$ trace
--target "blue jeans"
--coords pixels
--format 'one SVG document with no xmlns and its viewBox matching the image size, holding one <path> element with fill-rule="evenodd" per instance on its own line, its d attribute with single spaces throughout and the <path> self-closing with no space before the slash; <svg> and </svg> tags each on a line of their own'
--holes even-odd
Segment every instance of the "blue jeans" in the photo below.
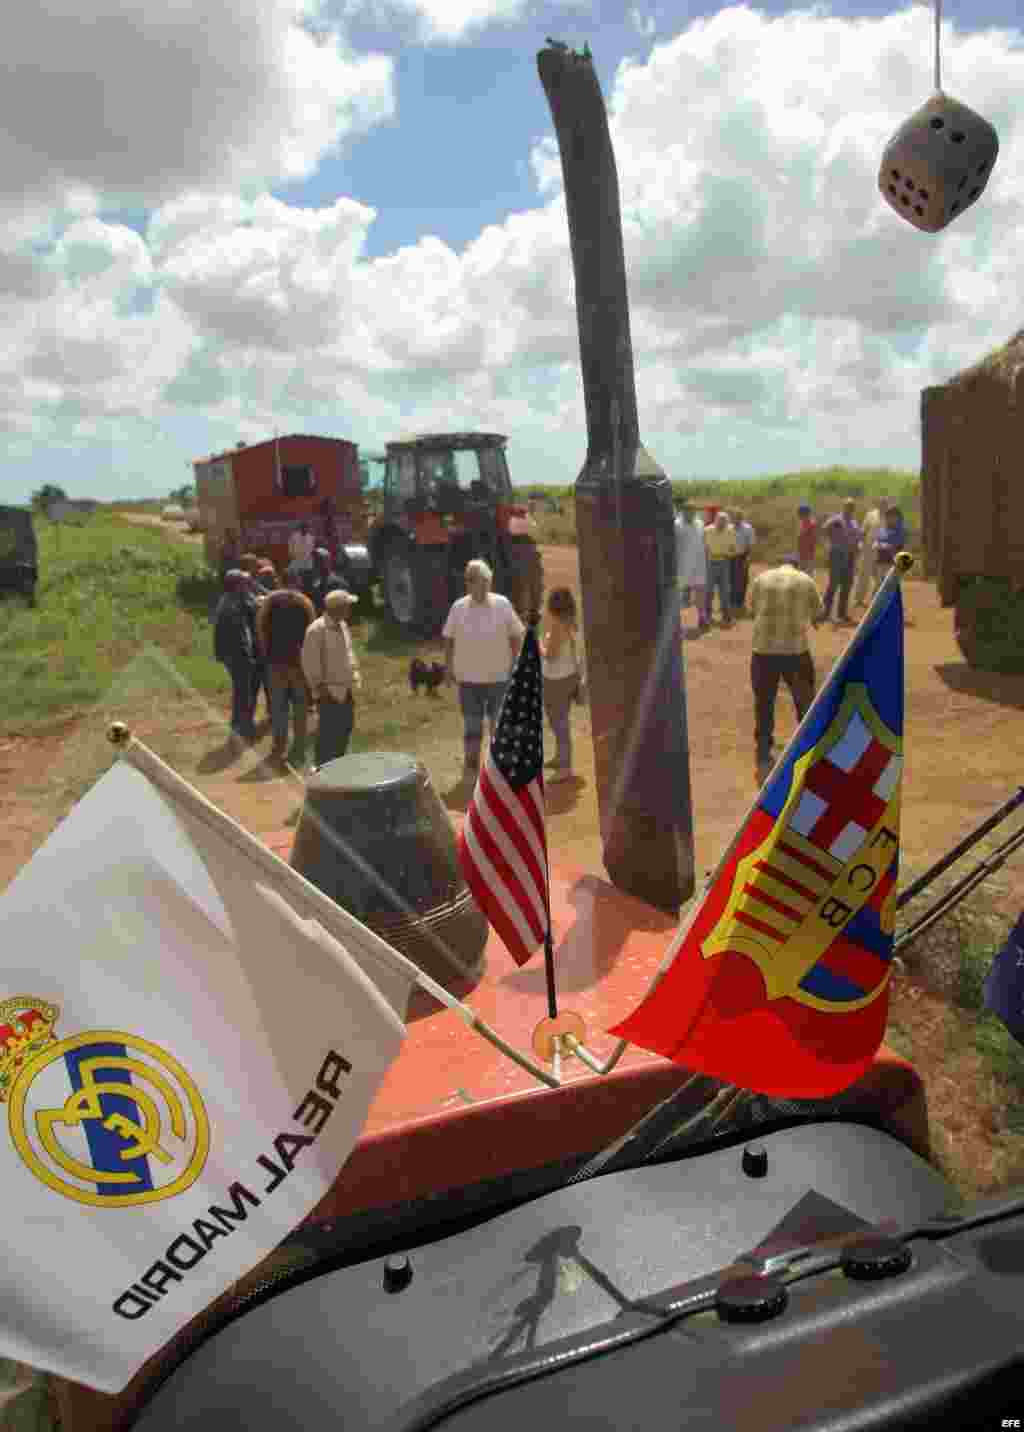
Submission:
<svg viewBox="0 0 1024 1432">
<path fill-rule="evenodd" d="M 570 713 L 572 702 L 579 684 L 579 675 L 573 674 L 566 677 L 544 679 L 544 703 L 547 715 L 556 739 L 556 768 L 564 770 L 572 770 L 572 747 Z"/>
<path fill-rule="evenodd" d="M 731 622 L 732 599 L 731 586 L 731 558 L 721 558 L 708 560 L 708 580 L 706 606 L 706 620 L 711 621 L 715 590 L 719 594 L 722 622 L 727 625 Z"/>
<path fill-rule="evenodd" d="M 256 695 L 254 688 L 254 664 L 252 658 L 239 653 L 230 663 L 226 663 L 232 682 L 232 706 L 230 722 L 231 728 L 236 734 L 246 739 L 254 739 L 255 735 L 253 720 Z"/>
<path fill-rule="evenodd" d="M 837 614 L 840 620 L 849 620 L 848 606 L 854 575 L 854 553 L 833 547 L 829 554 L 829 583 L 823 599 L 824 613 L 825 619 L 831 616 L 833 602 L 838 594 Z"/>
<path fill-rule="evenodd" d="M 288 743 L 289 721 L 289 704 L 294 707 L 294 744 L 297 758 L 304 759 L 307 730 L 307 695 L 306 684 L 301 671 L 296 668 L 272 666 L 267 668 L 270 702 L 272 738 L 272 750 L 274 754 L 285 755 Z"/>
<path fill-rule="evenodd" d="M 485 684 L 459 682 L 458 687 L 460 705 L 464 721 L 464 756 L 467 767 L 474 769 L 479 768 L 485 715 L 489 720 L 492 740 L 507 684 L 507 680 L 495 683 Z"/>
</svg>

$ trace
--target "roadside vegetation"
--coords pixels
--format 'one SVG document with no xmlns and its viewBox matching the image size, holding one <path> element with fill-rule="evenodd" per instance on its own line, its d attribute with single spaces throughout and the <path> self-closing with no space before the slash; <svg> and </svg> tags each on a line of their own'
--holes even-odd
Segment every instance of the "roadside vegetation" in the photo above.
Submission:
<svg viewBox="0 0 1024 1432">
<path fill-rule="evenodd" d="M 206 565 L 199 545 L 170 542 L 163 530 L 130 524 L 117 512 L 103 510 L 79 525 L 54 524 L 36 516 L 40 572 L 36 608 L 29 608 L 17 597 L 0 602 L 0 638 L 8 658 L 0 671 L 0 733 L 44 731 L 56 721 L 102 710 L 123 719 L 131 710 L 175 700 L 175 692 L 209 702 L 221 715 L 231 689 L 224 667 L 214 660 L 212 616 L 220 591 L 218 578 Z M 394 632 L 378 605 L 364 601 L 349 623 L 366 682 L 384 698 L 361 710 L 352 749 L 397 749 L 449 733 L 457 746 L 462 723 L 455 708 L 420 693 L 419 699 L 396 699 L 408 692 L 407 673 L 410 654 L 424 647 Z"/>
</svg>

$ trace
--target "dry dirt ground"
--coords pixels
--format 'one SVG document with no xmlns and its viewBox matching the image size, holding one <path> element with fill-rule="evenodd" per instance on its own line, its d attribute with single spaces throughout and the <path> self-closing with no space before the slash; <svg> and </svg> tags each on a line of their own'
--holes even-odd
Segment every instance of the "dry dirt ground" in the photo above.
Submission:
<svg viewBox="0 0 1024 1432">
<path fill-rule="evenodd" d="M 954 642 L 951 613 L 940 608 L 932 584 L 908 579 L 904 586 L 907 615 L 903 868 L 923 870 L 1016 789 L 1024 772 L 1024 680 L 968 671 Z M 750 622 L 742 622 L 684 643 L 686 670 L 697 868 L 707 872 L 715 863 L 754 798 L 751 695 L 749 684 Z M 1005 1102 L 974 1052 L 962 1044 L 965 1019 L 912 973 L 894 977 L 892 1013 L 926 1082 L 941 1155 L 953 1155 L 981 1190 L 998 1182 L 1009 1153 L 1001 1141 Z M 85 721 L 58 723 L 44 736 L 12 733 L 0 738 L 0 889 L 12 878 L 62 814 L 109 760 L 99 713 Z M 135 731 L 212 799 L 258 836 L 280 829 L 296 817 L 303 789 L 297 778 L 260 779 L 246 761 L 230 763 L 222 751 L 223 712 L 154 707 L 136 714 Z M 583 780 L 549 790 L 549 841 L 552 858 L 603 876 L 588 711 L 582 707 L 574 717 L 578 770 Z M 988 885 L 1009 925 L 1024 906 L 1024 855 L 1017 855 Z M 545 548 L 546 585 L 579 587 L 576 549 Z M 820 682 L 842 650 L 851 633 L 826 627 L 814 634 L 814 657 Z M 418 751 L 439 790 L 450 784 L 461 753 L 448 750 Z M 796 726 L 788 695 L 779 694 L 777 741 L 787 740 Z"/>
</svg>

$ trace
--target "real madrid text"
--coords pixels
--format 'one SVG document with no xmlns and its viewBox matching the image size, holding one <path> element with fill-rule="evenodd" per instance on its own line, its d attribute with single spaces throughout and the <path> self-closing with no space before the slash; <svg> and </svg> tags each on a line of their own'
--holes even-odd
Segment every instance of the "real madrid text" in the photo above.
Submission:
<svg viewBox="0 0 1024 1432">
<path fill-rule="evenodd" d="M 248 1210 L 259 1206 L 262 1200 L 247 1184 L 235 1180 L 228 1189 L 224 1201 L 231 1207 L 210 1206 L 208 1219 L 201 1218 L 194 1220 L 189 1231 L 179 1235 L 135 1283 L 115 1300 L 112 1310 L 120 1316 L 132 1320 L 140 1318 L 210 1252 L 215 1240 L 227 1236 L 248 1217 Z M 274 1138 L 273 1145 L 278 1162 L 268 1154 L 259 1155 L 257 1162 L 271 1178 L 261 1188 L 263 1198 L 273 1193 L 293 1170 L 296 1158 L 302 1149 L 312 1144 L 323 1129 L 343 1091 L 340 1081 L 351 1072 L 351 1063 L 333 1049 L 324 1060 L 314 1082 L 315 1087 L 308 1090 L 292 1116 L 296 1122 L 313 1131 L 309 1134 L 283 1131 Z"/>
<path fill-rule="evenodd" d="M 0 1002 L 0 1105 L 7 1104 L 10 1137 L 24 1164 L 47 1189 L 74 1202 L 96 1208 L 137 1207 L 174 1197 L 193 1185 L 204 1169 L 211 1145 L 210 1121 L 199 1090 L 188 1072 L 167 1050 L 139 1036 L 111 1030 L 87 1031 L 58 1041 L 54 1032 L 59 1008 L 33 996 L 17 995 Z M 119 1318 L 141 1319 L 214 1249 L 216 1240 L 229 1236 L 292 1173 L 299 1153 L 317 1140 L 342 1095 L 353 1065 L 333 1048 L 326 1055 L 292 1117 L 301 1130 L 285 1130 L 275 1135 L 272 1151 L 259 1155 L 248 1179 L 243 1172 L 230 1183 L 223 1198 L 190 1224 L 111 1306 Z"/>
</svg>

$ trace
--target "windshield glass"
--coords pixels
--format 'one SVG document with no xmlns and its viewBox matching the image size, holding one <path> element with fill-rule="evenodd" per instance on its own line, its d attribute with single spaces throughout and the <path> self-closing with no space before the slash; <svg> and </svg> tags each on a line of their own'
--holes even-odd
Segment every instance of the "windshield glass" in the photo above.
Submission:
<svg viewBox="0 0 1024 1432">
<path fill-rule="evenodd" d="M 1020 463 L 1024 333 L 1008 331 L 1021 305 L 1020 32 L 967 5 L 957 27 L 921 24 L 800 7 L 638 7 L 538 55 L 495 3 L 430 8 L 430 25 L 361 25 L 358 4 L 223 11 L 111 5 L 68 26 L 50 5 L 5 28 L 3 311 L 4 498 L 32 518 L 0 522 L 0 1161 L 6 1229 L 0 1392 L 23 1363 L 64 1377 L 126 1387 L 132 1353 L 301 1242 L 318 1260 L 404 1227 L 425 1238 L 444 1221 L 668 1155 L 692 1160 L 790 1120 L 870 1123 L 899 1161 L 929 1165 L 961 1202 L 1024 1187 L 1024 494 Z M 962 103 L 939 87 L 939 41 L 955 47 Z M 935 58 L 936 94 L 908 121 Z M 707 1208 L 727 1222 L 729 1185 Z M 349 487 L 357 450 L 365 503 Z"/>
<path fill-rule="evenodd" d="M 501 496 L 507 496 L 512 492 L 505 450 L 497 445 L 478 449 L 478 456 L 481 479 L 485 482 L 492 493 Z"/>
</svg>

